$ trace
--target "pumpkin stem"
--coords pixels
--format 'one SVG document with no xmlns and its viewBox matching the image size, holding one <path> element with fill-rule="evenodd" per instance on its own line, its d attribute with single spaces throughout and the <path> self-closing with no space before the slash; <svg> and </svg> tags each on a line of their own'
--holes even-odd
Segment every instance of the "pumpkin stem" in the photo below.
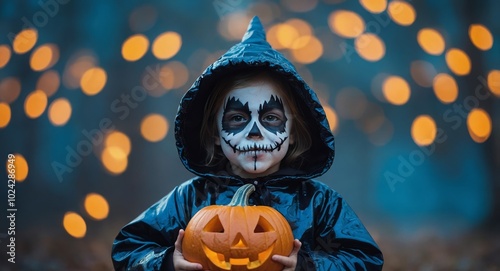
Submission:
<svg viewBox="0 0 500 271">
<path fill-rule="evenodd" d="M 252 194 L 255 190 L 255 186 L 252 184 L 246 184 L 242 186 L 235 192 L 235 194 L 231 201 L 227 206 L 248 206 L 249 203 L 248 203 L 251 192 Z"/>
</svg>

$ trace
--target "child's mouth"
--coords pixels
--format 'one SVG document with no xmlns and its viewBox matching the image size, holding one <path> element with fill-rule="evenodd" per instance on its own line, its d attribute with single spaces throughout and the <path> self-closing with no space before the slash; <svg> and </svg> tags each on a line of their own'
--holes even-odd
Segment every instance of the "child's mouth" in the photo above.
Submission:
<svg viewBox="0 0 500 271">
<path fill-rule="evenodd" d="M 241 147 L 236 145 L 232 145 L 231 142 L 223 137 L 222 137 L 226 144 L 228 144 L 233 150 L 235 154 L 237 151 L 241 153 L 256 152 L 271 152 L 275 150 L 280 150 L 282 145 L 287 139 L 288 137 L 282 138 L 280 142 L 277 141 L 271 144 L 260 144 L 254 143 L 253 145 L 249 145 Z"/>
</svg>

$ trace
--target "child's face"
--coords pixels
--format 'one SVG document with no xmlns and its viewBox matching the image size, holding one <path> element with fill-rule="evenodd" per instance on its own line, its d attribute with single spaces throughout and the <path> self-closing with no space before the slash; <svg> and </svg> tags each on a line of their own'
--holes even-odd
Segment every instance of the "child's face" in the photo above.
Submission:
<svg viewBox="0 0 500 271">
<path fill-rule="evenodd" d="M 216 144 L 221 146 L 223 152 L 228 159 L 235 174 L 245 178 L 253 178 L 267 175 L 276 172 L 279 168 L 281 160 L 285 157 L 291 140 L 290 135 L 292 120 L 288 106 L 282 97 L 282 93 L 271 84 L 264 81 L 256 81 L 245 87 L 231 90 L 224 98 L 224 102 L 217 115 L 217 123 L 219 136 L 216 140 Z"/>
</svg>

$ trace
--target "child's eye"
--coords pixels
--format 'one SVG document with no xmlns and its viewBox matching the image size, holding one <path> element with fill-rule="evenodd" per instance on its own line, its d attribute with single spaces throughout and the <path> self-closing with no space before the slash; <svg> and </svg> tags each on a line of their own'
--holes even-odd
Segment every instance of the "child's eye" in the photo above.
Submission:
<svg viewBox="0 0 500 271">
<path fill-rule="evenodd" d="M 279 121 L 279 118 L 277 116 L 271 115 L 267 115 L 269 116 L 265 116 L 264 120 L 270 122 L 275 121 Z"/>
<path fill-rule="evenodd" d="M 272 114 L 268 114 L 264 116 L 263 115 L 262 123 L 265 125 L 274 126 L 278 126 L 283 124 L 283 119 L 280 115 Z"/>
<path fill-rule="evenodd" d="M 238 126 L 243 125 L 247 123 L 249 119 L 247 115 L 237 112 L 233 112 L 235 113 L 229 113 L 225 115 L 223 120 L 226 125 L 233 126 Z"/>
<path fill-rule="evenodd" d="M 230 121 L 235 122 L 245 122 L 246 120 L 243 116 L 239 115 L 235 115 L 231 117 L 230 120 Z"/>
<path fill-rule="evenodd" d="M 250 119 L 249 115 L 243 112 L 234 110 L 236 111 L 231 111 L 227 112 L 223 115 L 222 122 L 222 127 L 224 131 L 229 132 L 235 133 L 240 131 L 244 129 L 245 126 L 249 123 Z"/>
</svg>

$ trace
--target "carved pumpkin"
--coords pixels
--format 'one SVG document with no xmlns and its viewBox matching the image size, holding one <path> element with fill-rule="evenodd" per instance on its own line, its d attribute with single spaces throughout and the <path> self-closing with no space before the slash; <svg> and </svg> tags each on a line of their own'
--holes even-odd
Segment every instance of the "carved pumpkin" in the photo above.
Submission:
<svg viewBox="0 0 500 271">
<path fill-rule="evenodd" d="M 185 260 L 202 264 L 204 269 L 217 270 L 231 270 L 276 271 L 284 269 L 282 265 L 273 261 L 270 257 L 275 254 L 289 256 L 293 248 L 293 235 L 287 220 L 276 210 L 267 206 L 248 206 L 248 198 L 255 189 L 253 184 L 246 184 L 238 189 L 229 205 L 225 206 L 210 205 L 197 212 L 188 223 L 182 243 L 182 252 Z"/>
</svg>

